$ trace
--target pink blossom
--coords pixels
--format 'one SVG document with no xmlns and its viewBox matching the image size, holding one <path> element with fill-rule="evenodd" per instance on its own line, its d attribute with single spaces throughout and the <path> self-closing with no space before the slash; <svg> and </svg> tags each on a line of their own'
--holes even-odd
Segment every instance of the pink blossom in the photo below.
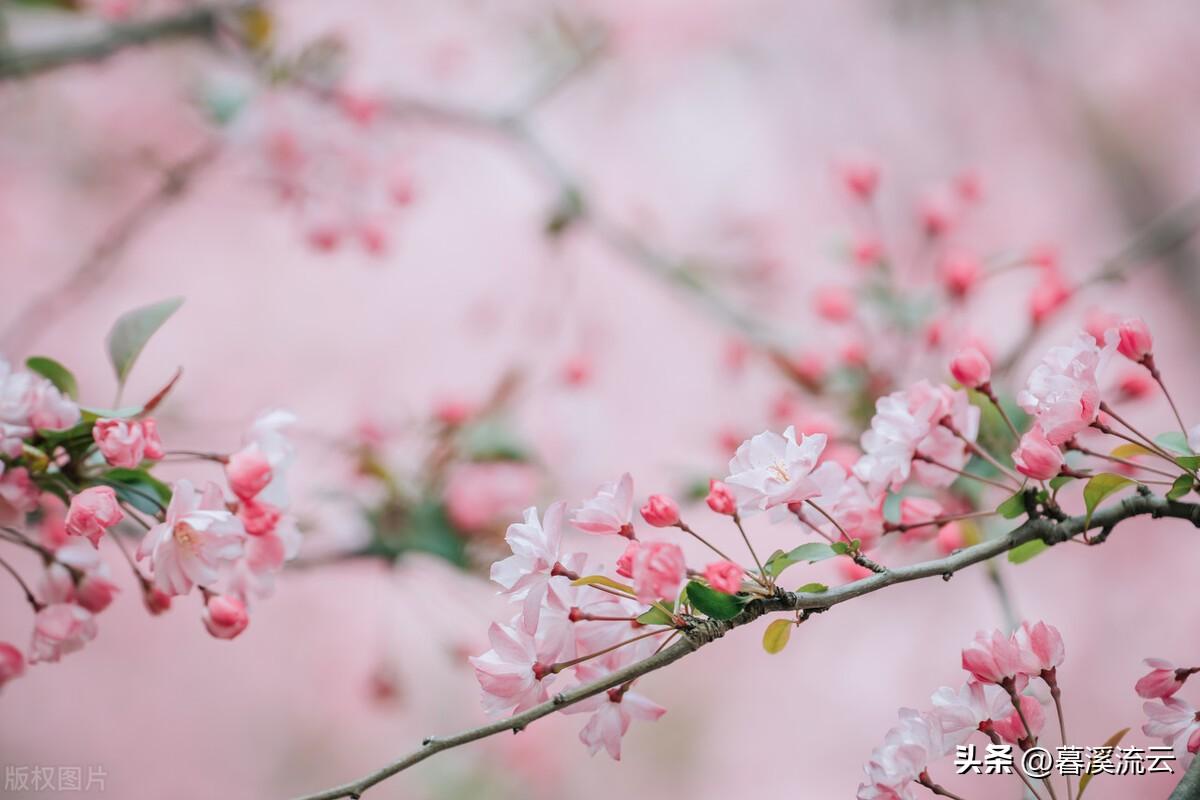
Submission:
<svg viewBox="0 0 1200 800">
<path fill-rule="evenodd" d="M 882 745 L 874 750 L 870 760 L 864 768 L 868 780 L 858 787 L 857 800 L 908 800 L 913 797 L 910 791 L 911 785 L 932 761 L 942 757 L 953 750 L 941 732 L 939 721 L 935 716 L 901 708 L 899 724 L 888 732 Z"/>
<path fill-rule="evenodd" d="M 820 493 L 820 487 L 810 476 L 816 466 L 828 439 L 824 434 L 804 435 L 797 444 L 794 426 L 789 426 L 782 435 L 769 431 L 761 433 L 744 442 L 737 450 L 729 465 L 730 474 L 724 481 L 734 495 L 741 510 L 764 510 L 814 497 Z"/>
<path fill-rule="evenodd" d="M 655 527 L 669 527 L 678 523 L 680 518 L 678 505 L 668 496 L 660 494 L 655 494 L 650 496 L 640 510 L 643 519 L 649 524 Z"/>
<path fill-rule="evenodd" d="M 502 591 L 523 603 L 523 631 L 531 635 L 537 631 L 542 605 L 549 582 L 562 567 L 559 560 L 563 558 L 561 543 L 565 504 L 560 501 L 549 505 L 540 523 L 536 507 L 525 509 L 523 522 L 509 525 L 505 538 L 511 549 L 512 555 L 491 565 L 490 578 L 502 587 Z"/>
<path fill-rule="evenodd" d="M 948 555 L 966 545 L 966 540 L 962 525 L 955 520 L 942 526 L 938 531 L 936 538 L 937 551 L 943 555 Z"/>
<path fill-rule="evenodd" d="M 10 681 L 21 676 L 25 669 L 24 657 L 20 650 L 8 642 L 0 642 L 0 688 Z"/>
<path fill-rule="evenodd" d="M 245 445 L 255 447 L 267 460 L 271 469 L 271 481 L 254 496 L 259 501 L 269 503 L 279 509 L 287 508 L 289 504 L 286 479 L 294 454 L 294 448 L 286 431 L 297 423 L 296 415 L 286 410 L 276 409 L 261 413 L 252 423 L 244 438 Z"/>
<path fill-rule="evenodd" d="M 596 494 L 579 508 L 571 518 L 571 523 L 579 530 L 594 534 L 616 534 L 632 538 L 633 530 L 631 522 L 633 507 L 633 482 L 629 473 L 625 473 L 616 482 L 605 484 L 598 489 Z"/>
<path fill-rule="evenodd" d="M 1013 642 L 1022 652 L 1027 672 L 1032 675 L 1047 673 L 1051 672 L 1061 665 L 1065 657 L 1065 648 L 1061 634 L 1055 627 L 1042 621 L 1032 624 L 1024 620 L 1012 636 Z"/>
<path fill-rule="evenodd" d="M 249 624 L 249 618 L 245 604 L 239 598 L 227 595 L 212 595 L 207 600 L 203 620 L 204 626 L 211 635 L 219 639 L 233 639 L 242 633 Z"/>
<path fill-rule="evenodd" d="M 1012 454 L 1014 465 L 1018 472 L 1036 480 L 1048 480 L 1057 476 L 1065 462 L 1061 447 L 1051 443 L 1039 425 L 1035 425 L 1023 435 L 1016 450 Z"/>
<path fill-rule="evenodd" d="M 539 480 L 536 470 L 527 464 L 508 461 L 459 463 L 450 471 L 443 494 L 448 516 L 457 528 L 468 532 L 481 531 L 500 520 L 512 519 L 535 498 Z"/>
<path fill-rule="evenodd" d="M 709 486 L 709 492 L 706 498 L 706 503 L 713 512 L 731 516 L 736 513 L 736 500 L 727 486 L 721 481 L 714 479 L 710 479 Z"/>
<path fill-rule="evenodd" d="M 1174 747 L 1177 758 L 1182 762 L 1190 761 L 1192 739 L 1200 729 L 1200 722 L 1196 709 L 1184 700 L 1175 696 L 1164 698 L 1157 702 L 1149 701 L 1143 704 L 1143 709 L 1148 718 L 1142 729 L 1143 733 L 1149 737 L 1161 739 L 1165 745 Z"/>
<path fill-rule="evenodd" d="M 990 635 L 979 631 L 976 636 L 962 651 L 962 667 L 983 683 L 999 683 L 1027 673 L 1028 664 L 1021 650 L 1013 640 L 999 631 L 993 631 Z"/>
<path fill-rule="evenodd" d="M 943 507 L 938 501 L 929 498 L 913 496 L 904 498 L 900 504 L 900 520 L 903 525 L 910 526 L 906 533 L 906 540 L 933 538 L 937 532 L 937 528 L 929 523 L 943 514 Z"/>
<path fill-rule="evenodd" d="M 883 258 L 883 247 L 878 237 L 869 234 L 856 237 L 851 246 L 851 255 L 856 264 L 863 267 L 873 267 L 879 264 Z"/>
<path fill-rule="evenodd" d="M 231 455 L 225 467 L 226 476 L 231 490 L 239 499 L 247 501 L 253 498 L 269 484 L 272 478 L 271 465 L 265 454 L 255 445 L 250 445 Z"/>
<path fill-rule="evenodd" d="M 65 523 L 67 507 L 62 500 L 52 493 L 43 493 L 39 499 L 40 520 L 37 526 L 38 542 L 44 547 L 53 552 L 67 542 L 69 538 Z"/>
<path fill-rule="evenodd" d="M 1141 362 L 1151 355 L 1153 340 L 1149 329 L 1145 321 L 1136 317 L 1126 319 L 1120 322 L 1117 328 L 1118 340 L 1117 350 L 1122 355 L 1135 362 Z"/>
<path fill-rule="evenodd" d="M 110 605 L 119 589 L 116 583 L 112 581 L 109 568 L 95 548 L 81 538 L 75 538 L 60 547 L 54 555 L 55 561 L 48 566 L 41 585 L 42 599 L 48 604 L 72 602 L 97 615 Z"/>
<path fill-rule="evenodd" d="M 29 663 L 56 662 L 64 655 L 77 651 L 96 636 L 97 628 L 92 613 L 77 605 L 66 603 L 57 603 L 46 606 L 36 614 L 33 634 L 30 649 Z"/>
<path fill-rule="evenodd" d="M 119 505 L 114 490 L 107 486 L 95 486 L 83 490 L 72 497 L 65 521 L 66 530 L 70 535 L 86 537 L 95 547 L 104 533 L 123 519 L 125 515 Z"/>
<path fill-rule="evenodd" d="M 482 704 L 490 716 L 502 716 L 509 712 L 519 713 L 547 700 L 547 685 L 554 679 L 554 673 L 548 671 L 549 664 L 542 660 L 537 643 L 532 635 L 523 630 L 494 623 L 489 627 L 489 638 L 492 648 L 480 656 L 469 659 L 483 691 Z"/>
<path fill-rule="evenodd" d="M 1090 425 L 1096 418 L 1101 398 L 1097 380 L 1098 374 L 1107 363 L 1115 346 L 1115 334 L 1110 334 L 1103 349 L 1097 347 L 1090 337 L 1079 335 L 1072 344 L 1050 348 L 1039 365 L 1030 374 L 1026 387 L 1018 394 L 1017 402 L 1027 412 L 1035 415 L 1050 444 L 1060 445 Z"/>
<path fill-rule="evenodd" d="M 988 383 L 991 376 L 991 364 L 985 355 L 976 347 L 966 347 L 958 352 L 950 364 L 950 372 L 959 383 L 968 388 L 977 388 Z"/>
<path fill-rule="evenodd" d="M 971 253 L 951 253 L 942 259 L 940 266 L 942 282 L 947 291 L 952 297 L 959 298 L 965 297 L 980 279 L 983 274 L 983 268 L 977 257 Z"/>
<path fill-rule="evenodd" d="M 40 503 L 40 491 L 25 467 L 17 467 L 0 470 L 0 523 L 14 524 L 20 521 L 24 515 L 36 510 Z"/>
<path fill-rule="evenodd" d="M 1151 671 L 1138 680 L 1135 686 L 1135 691 L 1139 696 L 1149 699 L 1170 697 L 1182 688 L 1184 682 L 1193 671 L 1189 669 L 1179 669 L 1171 662 L 1163 659 L 1153 658 L 1147 658 L 1144 662 L 1147 666 L 1151 667 Z"/>
<path fill-rule="evenodd" d="M 161 614 L 170 609 L 171 603 L 171 595 L 151 586 L 145 588 L 143 594 L 143 601 L 146 608 L 149 613 L 156 616 Z"/>
<path fill-rule="evenodd" d="M 880 177 L 880 169 L 877 163 L 867 157 L 857 157 L 844 160 L 839 166 L 838 170 L 842 183 L 851 194 L 864 201 L 870 200 L 877 188 Z"/>
<path fill-rule="evenodd" d="M 172 500 L 167 508 L 164 521 L 148 531 L 137 549 L 137 559 L 150 558 L 155 587 L 169 594 L 185 594 L 197 585 L 207 587 L 219 578 L 223 569 L 231 566 L 242 555 L 246 533 L 240 521 L 226 509 L 219 487 L 209 482 L 200 493 L 186 479 L 174 483 Z"/>
<path fill-rule="evenodd" d="M 1038 737 L 1044 727 L 1046 715 L 1041 703 L 1035 698 L 1028 695 L 1019 695 L 1020 708 L 1025 720 L 1015 710 L 1008 716 L 1003 719 L 994 719 L 992 727 L 995 733 L 1009 743 L 1016 744 L 1024 739 Z"/>
<path fill-rule="evenodd" d="M 1028 305 L 1031 321 L 1035 326 L 1043 324 L 1051 315 L 1069 301 L 1072 295 L 1072 291 L 1056 270 L 1043 270 L 1041 277 L 1029 295 Z"/>
<path fill-rule="evenodd" d="M 1015 712 L 1008 692 L 996 685 L 970 681 L 957 691 L 949 687 L 941 687 L 932 696 L 933 709 L 930 714 L 937 719 L 948 746 L 952 747 L 965 743 L 984 723 L 1006 719 Z"/>
<path fill-rule="evenodd" d="M 822 492 L 813 502 L 837 521 L 839 526 L 853 538 L 859 539 L 864 550 L 872 550 L 882 534 L 884 525 L 883 508 L 885 499 L 882 495 L 873 497 L 860 480 L 846 476 L 843 466 L 831 464 L 814 472 L 814 479 L 821 483 Z M 810 513 L 805 516 L 806 523 L 819 527 L 831 536 L 837 536 L 841 533 L 830 524 L 826 524 L 823 516 Z M 837 466 L 837 470 L 830 467 Z"/>
<path fill-rule="evenodd" d="M 72 427 L 80 421 L 81 415 L 79 407 L 48 380 L 42 378 L 34 379 L 33 388 L 32 405 L 29 416 L 29 424 L 34 428 L 40 430 L 64 430 Z"/>
<path fill-rule="evenodd" d="M 621 741 L 632 720 L 655 721 L 666 713 L 666 709 L 636 692 L 613 689 L 595 696 L 565 709 L 565 713 L 592 712 L 592 716 L 580 733 L 580 739 L 592 756 L 603 747 L 612 759 L 619 761 L 621 756 Z"/>
<path fill-rule="evenodd" d="M 946 191 L 943 189 L 927 192 L 918 205 L 918 220 L 925 235 L 930 238 L 937 238 L 948 232 L 955 222 L 954 210 L 952 200 Z"/>
<path fill-rule="evenodd" d="M 165 455 L 153 420 L 98 419 L 93 428 L 93 437 L 108 463 L 116 467 L 127 468 L 137 468 L 145 458 L 160 459 Z"/>
<path fill-rule="evenodd" d="M 1152 392 L 1155 386 L 1153 378 L 1144 370 L 1132 368 L 1120 376 L 1117 383 L 1122 399 L 1136 400 L 1146 396 Z"/>
<path fill-rule="evenodd" d="M 635 540 L 630 540 L 627 545 L 621 556 L 619 556 L 616 562 L 616 570 L 618 575 L 631 579 L 633 578 L 633 566 L 634 560 L 641 546 L 639 542 Z"/>
<path fill-rule="evenodd" d="M 677 545 L 663 542 L 643 542 L 633 558 L 632 573 L 636 596 L 644 603 L 666 598 L 672 599 L 677 595 L 686 574 L 686 562 L 682 551 Z"/>
<path fill-rule="evenodd" d="M 735 594 L 740 590 L 743 574 L 743 569 L 735 563 L 723 560 L 709 564 L 704 571 L 704 578 L 713 589 L 728 594 Z"/>
<path fill-rule="evenodd" d="M 238 519 L 242 524 L 246 533 L 250 536 L 255 538 L 264 536 L 274 531 L 283 515 L 282 511 L 276 507 L 268 503 L 251 500 L 246 500 L 239 504 L 237 515 Z"/>
<path fill-rule="evenodd" d="M 817 290 L 815 297 L 815 305 L 817 313 L 824 319 L 831 322 L 843 322 L 852 318 L 855 308 L 855 298 L 853 292 L 846 287 L 834 286 L 827 286 Z"/>
</svg>

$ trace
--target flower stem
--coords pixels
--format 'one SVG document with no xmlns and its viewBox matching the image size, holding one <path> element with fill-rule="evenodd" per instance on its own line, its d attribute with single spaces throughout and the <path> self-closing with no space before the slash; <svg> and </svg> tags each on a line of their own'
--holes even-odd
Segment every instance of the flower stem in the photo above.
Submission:
<svg viewBox="0 0 1200 800">
<path fill-rule="evenodd" d="M 628 639 L 603 649 L 568 661 L 556 663 L 544 669 L 547 674 L 555 674 L 586 661 L 606 654 L 620 648 L 643 639 L 669 632 L 671 628 L 661 628 Z"/>
<path fill-rule="evenodd" d="M 33 609 L 35 613 L 40 612 L 45 606 L 38 601 L 25 581 L 15 569 L 5 560 L 0 557 L 0 567 L 3 567 L 16 581 L 24 593 L 26 599 Z"/>
<path fill-rule="evenodd" d="M 1003 407 L 989 382 L 985 383 L 978 387 L 978 391 L 986 396 L 996 409 L 1015 440 L 1020 441 L 1021 436 L 1011 419 Z"/>
<path fill-rule="evenodd" d="M 1051 694 L 1054 702 L 1059 725 L 1061 743 L 1064 747 L 1068 746 L 1068 742 L 1064 714 L 1061 701 L 1061 691 L 1056 682 L 1052 677 L 1050 682 Z M 1068 800 L 1074 800 L 1074 795 L 1071 781 L 1069 776 L 1064 776 L 1067 788 Z"/>
<path fill-rule="evenodd" d="M 913 456 L 913 461 L 923 461 L 951 472 L 963 477 L 979 481 L 1004 490 L 1008 492 L 1016 491 L 1020 487 L 1014 487 L 1010 485 L 989 479 L 979 475 L 951 467 L 930 457 L 919 454 Z"/>
<path fill-rule="evenodd" d="M 736 564 L 737 562 L 731 558 L 681 520 L 675 524 L 679 528 L 692 536 L 711 550 L 718 556 L 724 560 Z M 765 588 L 770 588 L 764 581 L 762 577 L 743 567 L 743 572 Z"/>
<path fill-rule="evenodd" d="M 766 572 L 749 539 L 745 531 L 741 521 L 740 514 L 735 511 L 732 518 L 749 550 L 762 578 L 758 581 L 763 584 L 763 579 L 770 580 L 767 577 Z M 770 589 L 770 584 L 768 583 L 763 585 Z"/>
</svg>

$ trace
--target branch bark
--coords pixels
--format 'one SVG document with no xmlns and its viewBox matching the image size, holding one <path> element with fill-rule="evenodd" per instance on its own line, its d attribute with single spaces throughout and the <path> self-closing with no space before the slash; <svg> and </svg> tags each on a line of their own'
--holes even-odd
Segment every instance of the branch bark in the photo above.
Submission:
<svg viewBox="0 0 1200 800">
<path fill-rule="evenodd" d="M 25 48 L 13 47 L 0 47 L 0 81 L 27 78 L 72 64 L 100 61 L 129 48 L 185 38 L 211 39 L 219 32 L 222 19 L 231 13 L 243 12 L 257 7 L 257 2 L 199 6 L 173 14 L 145 20 L 108 25 L 101 31 L 73 41 L 64 41 L 42 46 Z"/>
<path fill-rule="evenodd" d="M 959 570 L 995 557 L 1033 540 L 1040 540 L 1053 547 L 1091 529 L 1111 530 L 1123 520 L 1141 516 L 1180 518 L 1200 528 L 1200 504 L 1173 501 L 1142 491 L 1094 514 L 1089 522 L 1082 515 L 1057 521 L 1044 517 L 1030 519 L 1006 535 L 960 550 L 946 557 L 886 571 L 818 594 L 780 591 L 775 597 L 751 600 L 735 618 L 725 621 L 689 618 L 679 640 L 658 653 L 592 683 L 573 688 L 523 713 L 447 737 L 427 738 L 417 750 L 357 780 L 296 800 L 337 800 L 341 798 L 360 798 L 369 788 L 436 754 L 505 731 L 521 732 L 529 724 L 567 706 L 667 666 L 736 629 L 770 613 L 804 611 L 814 613 L 897 584 L 936 577 L 948 580 Z"/>
</svg>

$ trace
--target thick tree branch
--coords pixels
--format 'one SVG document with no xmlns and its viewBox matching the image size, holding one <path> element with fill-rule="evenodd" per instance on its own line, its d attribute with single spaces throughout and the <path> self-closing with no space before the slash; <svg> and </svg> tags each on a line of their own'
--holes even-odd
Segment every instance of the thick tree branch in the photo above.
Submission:
<svg viewBox="0 0 1200 800">
<path fill-rule="evenodd" d="M 937 577 L 948 580 L 957 571 L 995 557 L 1028 542 L 1041 539 L 1050 547 L 1068 540 L 1090 529 L 1112 530 L 1120 521 L 1139 516 L 1179 518 L 1200 527 L 1200 504 L 1176 502 L 1142 491 L 1094 514 L 1089 522 L 1082 515 L 1057 521 L 1044 517 L 1032 518 L 1007 534 L 955 552 L 944 558 L 893 569 L 820 593 L 797 593 L 781 591 L 774 597 L 751 600 L 739 615 L 727 621 L 690 618 L 679 640 L 660 652 L 597 681 L 561 693 L 548 702 L 517 715 L 451 736 L 426 739 L 418 750 L 358 780 L 297 800 L 335 800 L 339 798 L 358 798 L 371 787 L 437 753 L 505 731 L 519 732 L 531 723 L 562 708 L 669 665 L 736 628 L 746 625 L 769 613 L 803 611 L 814 613 L 896 584 Z"/>
<path fill-rule="evenodd" d="M 242 2 L 217 5 L 203 5 L 155 18 L 108 25 L 101 30 L 78 38 L 42 46 L 24 48 L 7 46 L 0 49 L 0 81 L 26 78 L 71 64 L 100 61 L 129 48 L 185 38 L 208 39 L 214 38 L 221 28 L 221 21 L 231 13 L 243 12 L 257 7 L 257 3 Z"/>
</svg>

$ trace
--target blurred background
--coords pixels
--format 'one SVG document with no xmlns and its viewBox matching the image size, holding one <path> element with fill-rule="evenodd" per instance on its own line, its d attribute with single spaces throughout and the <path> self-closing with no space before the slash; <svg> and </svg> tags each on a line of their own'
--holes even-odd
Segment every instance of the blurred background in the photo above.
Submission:
<svg viewBox="0 0 1200 800">
<path fill-rule="evenodd" d="M 0 694 L 0 764 L 102 766 L 110 797 L 281 798 L 351 779 L 435 735 L 484 721 L 467 655 L 485 651 L 487 623 L 502 609 L 485 577 L 505 527 L 526 504 L 580 498 L 630 470 L 637 494 L 687 491 L 724 470 L 732 446 L 761 429 L 829 430 L 852 444 L 879 386 L 863 359 L 902 362 L 890 379 L 945 378 L 946 351 L 970 339 L 1013 361 L 1005 389 L 1016 389 L 1043 347 L 1071 336 L 1097 310 L 1144 315 L 1157 335 L 1156 355 L 1188 420 L 1200 410 L 1195 360 L 1200 280 L 1190 243 L 1200 195 L 1200 9 L 1185 0 L 1112 0 L 1088 4 L 930 0 L 855 2 L 360 0 L 210 6 L 171 0 L 0 3 L 0 351 L 14 363 L 36 352 L 71 365 L 91 405 L 106 405 L 114 389 L 101 339 L 120 312 L 176 294 L 187 303 L 145 351 L 127 394 L 148 397 L 181 365 L 185 376 L 159 416 L 171 445 L 232 449 L 256 412 L 283 405 L 300 415 L 292 495 L 306 532 L 305 550 L 235 643 L 209 638 L 189 597 L 161 618 L 145 614 L 132 578 L 84 652 L 33 670 Z M 581 717 L 560 717 L 444 754 L 370 791 L 370 798 L 730 797 L 733 793 L 852 798 L 864 763 L 902 706 L 925 706 L 934 688 L 960 683 L 959 648 L 978 630 L 1006 622 L 986 570 L 977 567 L 950 580 L 901 586 L 811 620 L 778 657 L 762 653 L 757 631 L 741 631 L 639 685 L 669 713 L 628 733 L 622 763 L 589 756 L 576 739 Z M 1068 644 L 1061 680 L 1072 736 L 1090 745 L 1133 725 L 1125 744 L 1147 745 L 1134 686 L 1146 655 L 1195 661 L 1200 608 L 1186 601 L 1197 563 L 1185 524 L 1130 522 L 1101 549 L 1058 548 L 1025 565 L 998 564 L 1018 616 L 1057 624 Z M 864 230 L 887 242 L 899 287 L 912 290 L 911 339 L 887 342 L 869 328 L 831 323 L 830 298 L 859 287 Z M 951 316 L 940 318 L 921 288 L 936 284 L 939 258 L 971 252 L 997 273 Z M 881 165 L 879 201 L 868 215 L 838 177 L 865 158 Z M 1090 799 L 1166 796 L 1170 781 L 1106 777 L 1088 789 Z M 1015 781 L 955 778 L 948 763 L 935 778 L 974 799 L 1018 797 Z M 0 639 L 25 642 L 29 610 L 5 589 Z M 1166 409 L 1128 390 L 1129 417 L 1155 427 Z M 797 540 L 797 529 L 753 521 L 766 550 Z M 835 567 L 818 564 L 799 580 L 844 581 Z"/>
</svg>

